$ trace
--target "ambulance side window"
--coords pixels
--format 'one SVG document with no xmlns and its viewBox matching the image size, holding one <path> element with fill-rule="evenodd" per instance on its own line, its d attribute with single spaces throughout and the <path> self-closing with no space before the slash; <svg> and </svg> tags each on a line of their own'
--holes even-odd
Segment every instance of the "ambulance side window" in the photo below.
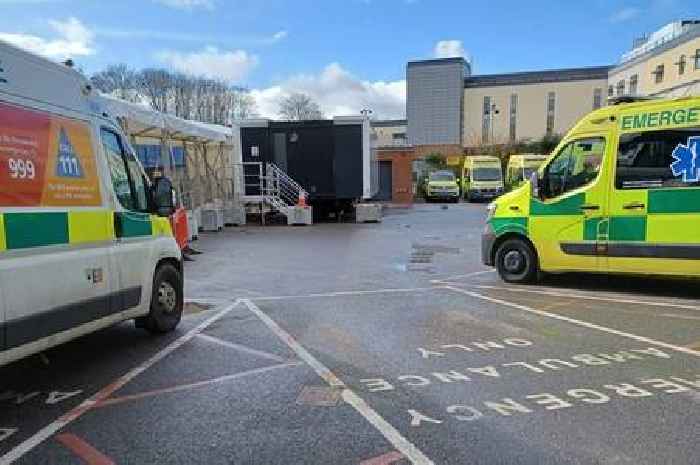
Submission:
<svg viewBox="0 0 700 465">
<path fill-rule="evenodd" d="M 147 211 L 145 184 L 134 155 L 126 152 L 123 147 L 119 136 L 115 133 L 106 129 L 101 129 L 101 139 L 107 159 L 114 189 L 117 197 L 121 205 L 126 209 L 134 211 Z"/>
<path fill-rule="evenodd" d="M 617 157 L 615 183 L 617 189 L 642 189 L 667 188 L 700 187 L 700 128 L 689 128 L 624 134 L 620 136 Z"/>
<path fill-rule="evenodd" d="M 543 194 L 546 199 L 555 198 L 573 190 L 584 186 L 596 179 L 600 170 L 604 156 L 605 142 L 604 138 L 589 138 L 572 142 L 566 145 L 549 164 L 545 170 L 543 188 Z"/>
</svg>

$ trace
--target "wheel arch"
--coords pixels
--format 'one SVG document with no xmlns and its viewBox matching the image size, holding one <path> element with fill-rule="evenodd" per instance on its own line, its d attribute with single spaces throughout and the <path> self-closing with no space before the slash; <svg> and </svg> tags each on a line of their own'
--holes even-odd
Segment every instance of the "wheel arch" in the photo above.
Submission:
<svg viewBox="0 0 700 465">
<path fill-rule="evenodd" d="M 526 235 L 519 232 L 510 231 L 502 234 L 497 237 L 491 249 L 490 256 L 492 263 L 495 263 L 496 254 L 500 246 L 506 241 L 512 239 L 517 239 L 522 241 L 530 247 L 536 259 L 538 268 L 539 268 L 539 257 L 537 249 L 534 244 Z"/>
</svg>

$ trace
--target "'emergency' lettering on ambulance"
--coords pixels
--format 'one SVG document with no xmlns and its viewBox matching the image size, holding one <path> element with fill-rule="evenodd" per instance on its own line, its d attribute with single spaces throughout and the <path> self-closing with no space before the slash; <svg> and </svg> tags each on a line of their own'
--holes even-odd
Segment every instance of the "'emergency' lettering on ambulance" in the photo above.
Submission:
<svg viewBox="0 0 700 465">
<path fill-rule="evenodd" d="M 688 109 L 680 109 L 673 111 L 667 111 L 644 113 L 633 115 L 629 115 L 621 117 L 621 129 L 624 130 L 651 128 L 700 122 L 700 107 L 693 107 Z"/>
</svg>

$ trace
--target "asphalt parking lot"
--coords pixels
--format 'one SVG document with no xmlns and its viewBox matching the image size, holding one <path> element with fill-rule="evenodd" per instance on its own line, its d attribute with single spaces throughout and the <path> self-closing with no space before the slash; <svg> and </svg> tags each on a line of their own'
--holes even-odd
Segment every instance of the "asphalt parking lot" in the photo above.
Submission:
<svg viewBox="0 0 700 465">
<path fill-rule="evenodd" d="M 195 245 L 205 253 L 186 265 L 187 297 L 194 304 L 176 333 L 155 339 L 125 323 L 0 369 L 0 464 L 191 464 L 345 463 L 370 465 L 415 463 L 490 464 L 696 464 L 700 455 L 697 432 L 700 428 L 700 303 L 697 282 L 577 275 L 554 276 L 535 286 L 508 286 L 479 262 L 479 238 L 485 214 L 484 205 L 451 205 L 446 209 L 436 204 L 389 210 L 382 224 L 322 224 L 306 228 L 247 226 L 204 237 Z"/>
</svg>

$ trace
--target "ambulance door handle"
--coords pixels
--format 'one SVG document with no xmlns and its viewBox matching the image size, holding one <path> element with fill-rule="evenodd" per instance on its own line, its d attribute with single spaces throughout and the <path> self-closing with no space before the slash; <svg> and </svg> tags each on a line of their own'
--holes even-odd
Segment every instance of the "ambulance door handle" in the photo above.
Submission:
<svg viewBox="0 0 700 465">
<path fill-rule="evenodd" d="M 584 211 L 588 211 L 599 210 L 601 206 L 597 205 L 585 204 L 580 206 L 580 209 Z"/>
<path fill-rule="evenodd" d="M 632 202 L 627 204 L 623 205 L 623 209 L 630 210 L 644 209 L 645 208 L 645 204 L 644 203 L 636 202 Z"/>
</svg>

